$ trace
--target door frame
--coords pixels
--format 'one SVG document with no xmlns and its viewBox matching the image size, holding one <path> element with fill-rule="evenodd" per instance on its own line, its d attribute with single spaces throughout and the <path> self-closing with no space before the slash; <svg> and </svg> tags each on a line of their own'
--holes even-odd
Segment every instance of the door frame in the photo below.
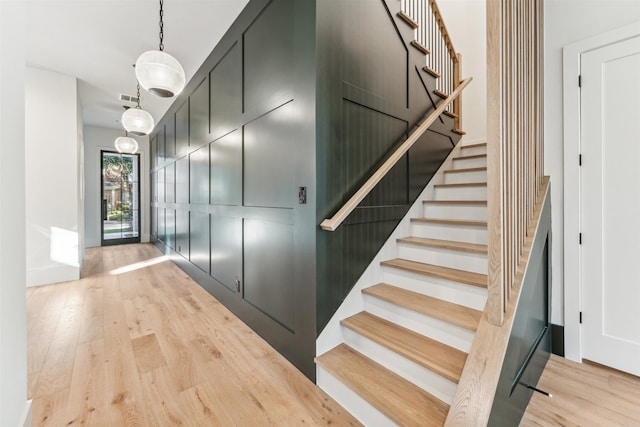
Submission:
<svg viewBox="0 0 640 427">
<path fill-rule="evenodd" d="M 568 45 L 563 47 L 563 112 L 564 134 L 563 152 L 564 156 L 564 171 L 563 175 L 564 185 L 564 237 L 564 339 L 565 357 L 578 362 L 582 362 L 582 346 L 580 316 L 582 308 L 582 298 L 583 286 L 581 274 L 581 249 L 578 238 L 580 231 L 580 172 L 578 160 L 581 151 L 580 120 L 580 89 L 578 85 L 578 77 L 581 71 L 581 54 L 640 35 L 640 22 L 629 25 Z"/>
<path fill-rule="evenodd" d="M 99 149 L 100 157 L 99 162 L 100 166 L 100 199 L 99 197 L 100 206 L 99 210 L 100 214 L 100 237 L 101 247 L 121 244 L 138 243 L 142 242 L 142 216 L 143 202 L 142 195 L 143 193 L 141 180 L 142 176 L 141 170 L 142 166 L 142 157 L 139 152 L 134 154 L 126 153 L 120 153 L 111 149 Z M 125 238 L 105 240 L 104 237 L 103 200 L 104 183 L 103 162 L 104 154 L 124 155 L 132 155 L 137 157 L 138 169 L 137 173 L 138 193 L 137 197 L 138 201 L 138 238 Z"/>
</svg>

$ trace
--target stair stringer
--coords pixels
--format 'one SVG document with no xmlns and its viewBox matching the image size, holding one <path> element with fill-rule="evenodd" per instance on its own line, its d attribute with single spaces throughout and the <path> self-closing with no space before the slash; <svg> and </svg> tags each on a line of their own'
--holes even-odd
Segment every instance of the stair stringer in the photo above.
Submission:
<svg viewBox="0 0 640 427">
<path fill-rule="evenodd" d="M 459 142 L 454 148 L 414 203 L 365 270 L 317 338 L 316 343 L 316 357 L 332 349 L 344 341 L 344 336 L 340 321 L 364 310 L 364 298 L 362 294 L 362 289 L 383 281 L 383 272 L 382 261 L 396 257 L 397 251 L 397 239 L 410 235 L 411 223 L 411 218 L 423 216 L 424 209 L 422 200 L 432 199 L 435 192 L 434 185 L 444 183 L 444 171 L 452 168 L 453 158 L 458 156 L 463 145 Z M 316 365 L 316 373 L 321 368 Z"/>
</svg>

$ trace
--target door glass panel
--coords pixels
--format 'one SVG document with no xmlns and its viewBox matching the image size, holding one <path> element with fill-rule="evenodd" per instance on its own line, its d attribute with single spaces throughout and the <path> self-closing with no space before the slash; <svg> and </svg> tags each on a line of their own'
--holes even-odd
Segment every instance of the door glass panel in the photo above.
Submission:
<svg viewBox="0 0 640 427">
<path fill-rule="evenodd" d="M 139 155 L 122 154 L 102 151 L 102 219 L 103 223 L 102 240 L 103 245 L 140 242 L 139 171 Z"/>
</svg>

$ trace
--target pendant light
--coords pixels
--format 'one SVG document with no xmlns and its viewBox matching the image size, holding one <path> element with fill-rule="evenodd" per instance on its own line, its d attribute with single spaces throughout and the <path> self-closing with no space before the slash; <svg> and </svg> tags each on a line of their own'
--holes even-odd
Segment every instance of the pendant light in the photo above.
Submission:
<svg viewBox="0 0 640 427">
<path fill-rule="evenodd" d="M 128 132 L 125 132 L 125 136 L 116 138 L 115 142 L 115 146 L 116 150 L 120 153 L 127 154 L 136 154 L 138 150 L 138 145 L 137 141 L 133 138 L 128 136 Z"/>
<path fill-rule="evenodd" d="M 172 97 L 179 94 L 185 86 L 186 80 L 185 73 L 180 63 L 172 56 L 164 51 L 163 36 L 163 4 L 164 0 L 160 0 L 160 16 L 159 24 L 160 28 L 159 37 L 160 37 L 159 50 L 153 50 L 147 51 L 140 55 L 136 63 L 135 68 L 136 75 L 143 88 L 152 94 L 163 98 Z"/>
<path fill-rule="evenodd" d="M 140 85 L 138 82 L 137 89 L 137 106 L 134 108 L 128 108 L 123 114 L 121 120 L 122 124 L 126 131 L 139 136 L 148 135 L 153 129 L 155 124 L 152 115 L 140 107 Z"/>
</svg>

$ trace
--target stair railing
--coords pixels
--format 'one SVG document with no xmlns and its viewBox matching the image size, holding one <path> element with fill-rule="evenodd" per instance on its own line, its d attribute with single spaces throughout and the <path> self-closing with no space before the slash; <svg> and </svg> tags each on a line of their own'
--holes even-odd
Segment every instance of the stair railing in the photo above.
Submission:
<svg viewBox="0 0 640 427">
<path fill-rule="evenodd" d="M 461 84 L 461 55 L 456 52 L 439 9 L 435 0 L 401 0 L 401 10 L 414 21 L 417 26 L 415 30 L 415 40 L 429 51 L 426 60 L 427 71 L 436 78 L 436 89 L 445 94 L 450 94 Z M 462 110 L 462 100 L 459 96 L 447 112 L 455 114 L 455 129 L 462 130 L 461 114 Z"/>
<path fill-rule="evenodd" d="M 335 231 L 342 223 L 397 163 L 413 146 L 445 110 L 447 107 L 459 97 L 463 89 L 471 82 L 472 78 L 470 77 L 460 83 L 454 91 L 449 96 L 446 100 L 442 101 L 434 111 L 430 113 L 427 117 L 394 152 L 372 175 L 352 197 L 330 218 L 324 220 L 320 225 L 323 230 L 330 231 Z"/>
<path fill-rule="evenodd" d="M 543 151 L 543 54 L 542 1 L 518 0 L 488 0 L 487 5 L 487 45 L 488 79 L 487 83 L 488 103 L 488 170 L 489 252 L 488 314 L 490 323 L 502 325 L 506 303 L 511 295 L 522 254 L 529 224 L 533 215 L 536 200 L 541 190 L 544 176 Z"/>
</svg>

